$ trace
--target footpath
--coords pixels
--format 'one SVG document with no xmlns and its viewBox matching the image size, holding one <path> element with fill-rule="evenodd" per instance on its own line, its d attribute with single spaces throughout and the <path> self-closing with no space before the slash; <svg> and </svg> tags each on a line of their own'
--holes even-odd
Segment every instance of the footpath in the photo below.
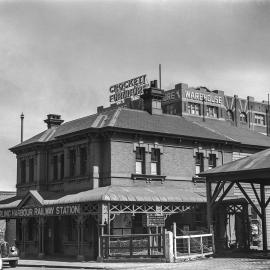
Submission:
<svg viewBox="0 0 270 270">
<path fill-rule="evenodd" d="M 104 262 L 88 261 L 80 262 L 64 260 L 50 259 L 39 260 L 31 259 L 20 259 L 18 266 L 30 268 L 33 267 L 72 269 L 104 269 L 108 270 L 123 269 L 168 269 L 172 270 L 181 268 L 182 269 L 224 269 L 224 265 L 228 264 L 229 269 L 242 269 L 257 269 L 258 267 L 261 269 L 270 269 L 270 251 L 266 252 L 225 252 L 221 254 L 216 254 L 211 258 L 200 259 L 187 262 L 168 263 L 150 260 L 146 261 L 145 260 L 124 262 Z M 260 263 L 263 263 L 266 268 L 261 268 Z"/>
<path fill-rule="evenodd" d="M 20 260 L 19 261 L 18 266 L 27 267 L 36 267 L 55 268 L 70 269 L 68 268 L 75 269 L 127 269 L 136 267 L 141 268 L 147 268 L 150 266 L 166 264 L 168 263 L 154 262 L 98 262 L 94 261 L 76 262 L 72 261 L 72 262 L 67 261 L 47 260 L 26 260 L 22 259 Z"/>
</svg>

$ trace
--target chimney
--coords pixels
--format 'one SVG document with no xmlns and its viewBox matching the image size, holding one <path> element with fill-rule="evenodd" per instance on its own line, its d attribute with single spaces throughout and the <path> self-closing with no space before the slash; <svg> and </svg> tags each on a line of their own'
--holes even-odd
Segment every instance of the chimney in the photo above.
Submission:
<svg viewBox="0 0 270 270">
<path fill-rule="evenodd" d="M 97 106 L 97 113 L 99 114 L 103 112 L 104 107 L 103 106 L 99 106 L 98 108 Z"/>
<path fill-rule="evenodd" d="M 61 119 L 61 115 L 53 114 L 48 114 L 47 117 L 47 119 L 43 121 L 47 124 L 48 129 L 52 128 L 52 127 L 61 125 L 61 124 L 65 121 Z"/>
<path fill-rule="evenodd" d="M 144 103 L 144 110 L 148 111 L 151 114 L 158 114 L 158 115 L 162 114 L 162 111 L 161 102 L 164 96 L 164 90 L 158 89 L 158 85 L 157 80 L 155 80 L 150 82 L 150 88 L 144 89 L 144 94 L 140 97 L 143 99 Z"/>
</svg>

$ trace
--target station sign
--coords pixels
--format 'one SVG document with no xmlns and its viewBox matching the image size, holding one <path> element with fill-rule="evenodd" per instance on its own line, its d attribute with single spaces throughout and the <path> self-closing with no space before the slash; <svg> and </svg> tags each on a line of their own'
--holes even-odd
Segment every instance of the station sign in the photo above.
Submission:
<svg viewBox="0 0 270 270">
<path fill-rule="evenodd" d="M 144 216 L 143 217 L 143 226 L 148 227 L 164 227 L 165 225 L 165 216 L 161 214 L 148 214 Z"/>
<path fill-rule="evenodd" d="M 0 209 L 0 218 L 20 218 L 24 217 L 53 216 L 74 215 L 80 214 L 81 211 L 79 203 L 74 205 L 50 206 L 34 207 L 30 207 L 18 209 L 14 208 L 15 209 Z"/>
<path fill-rule="evenodd" d="M 217 104 L 223 104 L 223 96 L 217 95 L 213 93 L 203 93 L 196 90 L 185 90 L 184 93 L 184 98 L 191 100 L 205 101 L 205 102 Z"/>
<path fill-rule="evenodd" d="M 143 94 L 143 90 L 147 87 L 149 86 L 146 79 L 146 75 L 142 75 L 114 85 L 113 85 L 109 88 L 110 96 L 109 95 L 109 100 L 111 104 L 120 104 L 124 102 L 126 98 L 131 98 L 131 100 L 133 100 L 137 99 Z"/>
</svg>

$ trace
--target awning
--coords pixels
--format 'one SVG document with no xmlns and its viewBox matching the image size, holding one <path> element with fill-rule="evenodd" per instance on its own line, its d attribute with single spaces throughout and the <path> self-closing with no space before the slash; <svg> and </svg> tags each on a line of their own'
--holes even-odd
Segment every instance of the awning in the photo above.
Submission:
<svg viewBox="0 0 270 270">
<path fill-rule="evenodd" d="M 22 207 L 26 207 L 31 198 L 31 206 L 34 205 L 41 206 L 70 204 L 88 202 L 138 202 L 161 203 L 205 203 L 207 198 L 203 195 L 192 190 L 182 189 L 176 186 L 161 185 L 163 186 L 107 186 L 66 195 L 57 193 L 47 192 L 30 191 L 23 199 L 18 199 L 18 197 L 11 198 L 8 203 L 7 200 L 0 202 L 0 209 Z"/>
</svg>

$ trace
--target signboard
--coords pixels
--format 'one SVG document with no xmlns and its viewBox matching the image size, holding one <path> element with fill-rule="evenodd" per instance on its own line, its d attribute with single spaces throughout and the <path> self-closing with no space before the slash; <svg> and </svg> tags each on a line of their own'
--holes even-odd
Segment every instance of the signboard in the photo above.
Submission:
<svg viewBox="0 0 270 270">
<path fill-rule="evenodd" d="M 143 225 L 147 227 L 164 227 L 165 225 L 165 219 L 164 215 L 160 214 L 161 215 L 153 214 L 148 214 L 144 216 L 143 221 Z"/>
<path fill-rule="evenodd" d="M 181 94 L 179 90 L 177 90 L 173 89 L 173 90 L 166 91 L 165 94 L 164 99 L 163 97 L 162 102 L 165 102 L 173 100 L 179 99 L 181 98 Z"/>
<path fill-rule="evenodd" d="M 185 90 L 184 92 L 184 96 L 186 99 L 190 99 L 194 100 L 203 101 L 216 104 L 222 104 L 223 102 L 223 97 L 219 95 L 217 95 L 213 93 L 202 93 L 198 91 Z"/>
<path fill-rule="evenodd" d="M 22 217 L 43 216 L 56 216 L 69 215 L 73 215 L 80 214 L 81 210 L 80 209 L 80 205 L 76 204 L 76 205 L 55 206 L 34 207 L 31 207 L 19 209 L 6 209 L 0 210 L 0 218 L 18 218 Z"/>
<path fill-rule="evenodd" d="M 123 103 L 127 98 L 131 98 L 131 100 L 134 100 L 139 98 L 143 93 L 144 87 L 145 89 L 148 85 L 146 82 L 146 75 L 142 75 L 137 77 L 117 84 L 113 85 L 109 88 L 110 93 L 109 100 L 111 104 L 115 104 L 113 103 L 119 104 Z"/>
</svg>

